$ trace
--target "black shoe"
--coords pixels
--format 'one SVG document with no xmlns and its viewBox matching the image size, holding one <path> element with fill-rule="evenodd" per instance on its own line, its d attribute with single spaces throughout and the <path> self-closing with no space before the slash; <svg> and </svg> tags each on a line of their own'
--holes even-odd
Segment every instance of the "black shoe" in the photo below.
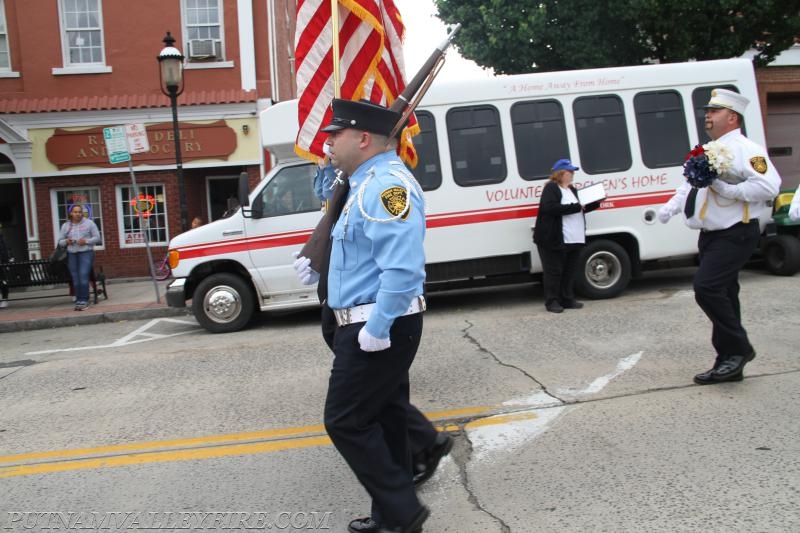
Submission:
<svg viewBox="0 0 800 533">
<path fill-rule="evenodd" d="M 712 369 L 703 373 L 699 374 L 694 377 L 694 382 L 701 385 L 729 382 L 743 381 L 743 369 L 746 363 L 755 358 L 755 352 L 752 352 L 746 356 L 738 355 L 727 357 Z"/>
<path fill-rule="evenodd" d="M 451 451 L 454 442 L 451 436 L 445 432 L 439 432 L 436 437 L 432 446 L 413 458 L 413 465 L 414 471 L 413 480 L 415 486 L 419 486 L 430 478 L 434 473 L 441 459 Z"/>
<path fill-rule="evenodd" d="M 380 528 L 378 531 L 382 533 L 422 533 L 422 524 L 426 521 L 430 514 L 429 509 L 423 505 L 413 520 L 408 524 L 406 526 L 393 528 Z"/>
<path fill-rule="evenodd" d="M 379 525 L 370 517 L 361 517 L 363 518 L 358 518 L 351 521 L 348 526 L 348 531 L 351 533 L 377 533 L 380 529 Z"/>
<path fill-rule="evenodd" d="M 582 302 L 575 300 L 568 300 L 570 301 L 565 301 L 561 303 L 561 306 L 565 309 L 580 309 L 584 307 L 584 305 Z"/>
<path fill-rule="evenodd" d="M 564 307 L 560 304 L 557 302 L 553 302 L 546 304 L 546 310 L 550 312 L 557 313 L 561 313 L 564 311 Z"/>
</svg>

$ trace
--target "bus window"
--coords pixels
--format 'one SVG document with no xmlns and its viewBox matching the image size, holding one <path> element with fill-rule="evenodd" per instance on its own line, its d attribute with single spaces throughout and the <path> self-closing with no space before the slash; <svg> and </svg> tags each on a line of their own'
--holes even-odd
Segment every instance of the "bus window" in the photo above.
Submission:
<svg viewBox="0 0 800 533">
<path fill-rule="evenodd" d="M 472 186 L 503 182 L 507 172 L 498 110 L 491 106 L 472 106 L 470 107 L 454 108 L 448 111 L 446 119 L 454 181 L 460 186 Z"/>
<path fill-rule="evenodd" d="M 565 121 L 561 104 L 555 100 L 516 102 L 511 108 L 510 114 L 513 127 L 514 142 L 519 174 L 524 180 L 532 180 L 545 178 L 550 174 L 553 163 L 561 158 L 570 158 Z"/>
<path fill-rule="evenodd" d="M 631 167 L 630 147 L 623 106 L 620 98 L 615 95 L 580 97 L 574 101 L 573 106 L 581 167 L 588 175 L 627 170 Z"/>
<path fill-rule="evenodd" d="M 700 87 L 695 89 L 692 94 L 692 98 L 698 135 L 699 143 L 704 144 L 711 140 L 705 129 L 705 111 L 704 106 L 707 105 L 710 99 L 712 89 L 717 88 L 722 88 L 734 91 L 739 92 L 738 88 L 732 85 L 720 85 L 712 87 Z M 741 130 L 744 135 L 746 133 L 743 121 Z"/>
<path fill-rule="evenodd" d="M 657 168 L 682 165 L 687 151 L 690 147 L 683 104 L 679 93 L 673 90 L 638 93 L 634 98 L 634 106 L 642 159 L 647 168 Z"/>
<path fill-rule="evenodd" d="M 415 113 L 420 129 L 420 133 L 412 138 L 418 157 L 418 164 L 412 171 L 415 177 L 424 191 L 433 190 L 440 187 L 442 180 L 441 167 L 439 161 L 439 155 L 438 144 L 436 139 L 435 122 L 431 113 L 424 111 L 416 111 Z"/>
</svg>

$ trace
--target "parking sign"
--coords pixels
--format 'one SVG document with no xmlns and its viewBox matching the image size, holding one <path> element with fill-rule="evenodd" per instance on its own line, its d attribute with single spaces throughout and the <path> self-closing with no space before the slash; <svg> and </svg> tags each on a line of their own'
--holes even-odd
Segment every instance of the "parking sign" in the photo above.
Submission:
<svg viewBox="0 0 800 533">
<path fill-rule="evenodd" d="M 107 152 L 110 163 L 113 164 L 130 161 L 131 157 L 128 151 L 128 145 L 124 126 L 116 126 L 114 127 L 103 128 L 103 134 Z"/>
</svg>

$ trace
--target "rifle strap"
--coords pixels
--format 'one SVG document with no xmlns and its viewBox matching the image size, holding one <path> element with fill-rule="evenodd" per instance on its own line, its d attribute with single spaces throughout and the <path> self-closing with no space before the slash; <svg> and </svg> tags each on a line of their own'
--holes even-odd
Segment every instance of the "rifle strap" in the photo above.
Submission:
<svg viewBox="0 0 800 533">
<path fill-rule="evenodd" d="M 328 276 L 330 257 L 332 250 L 332 240 L 330 236 L 330 232 L 341 214 L 347 199 L 349 190 L 349 179 L 344 179 L 342 183 L 338 184 L 335 189 L 329 205 L 330 215 L 330 226 L 327 228 L 325 250 L 320 262 L 319 272 L 320 278 L 318 282 L 317 290 L 318 298 L 322 304 L 327 300 Z"/>
</svg>

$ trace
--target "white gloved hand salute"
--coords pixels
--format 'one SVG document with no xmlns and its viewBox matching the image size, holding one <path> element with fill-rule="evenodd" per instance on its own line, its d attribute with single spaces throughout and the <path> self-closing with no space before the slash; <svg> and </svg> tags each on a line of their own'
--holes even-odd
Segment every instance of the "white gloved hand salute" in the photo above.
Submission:
<svg viewBox="0 0 800 533">
<path fill-rule="evenodd" d="M 310 265 L 310 259 L 299 255 L 299 252 L 294 252 L 292 256 L 296 258 L 293 264 L 293 266 L 301 283 L 305 285 L 311 285 L 318 282 L 320 277 L 319 273 L 313 270 Z"/>
<path fill-rule="evenodd" d="M 379 339 L 373 336 L 366 330 L 366 326 L 363 326 L 359 332 L 358 339 L 360 347 L 364 352 L 375 352 L 387 349 L 391 346 L 391 338 Z"/>
</svg>

